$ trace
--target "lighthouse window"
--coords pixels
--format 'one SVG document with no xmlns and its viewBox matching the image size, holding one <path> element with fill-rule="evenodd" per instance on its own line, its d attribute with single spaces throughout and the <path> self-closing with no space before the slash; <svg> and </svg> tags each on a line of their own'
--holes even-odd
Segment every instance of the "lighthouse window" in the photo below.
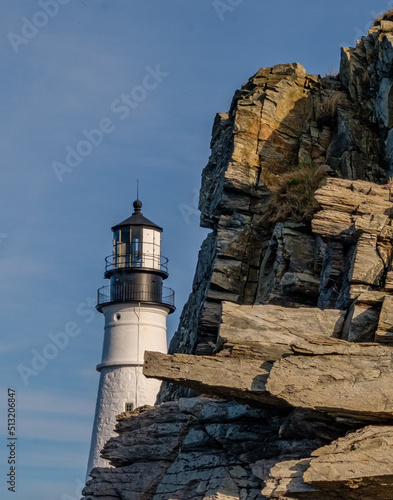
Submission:
<svg viewBox="0 0 393 500">
<path fill-rule="evenodd" d="M 114 246 L 113 250 L 114 262 L 116 268 L 126 267 L 129 266 L 130 242 L 130 228 L 121 228 L 114 233 Z"/>
<path fill-rule="evenodd" d="M 130 229 L 128 228 L 123 228 L 125 229 L 121 229 L 121 236 L 120 253 L 125 256 L 131 252 L 129 252 L 130 236 Z"/>
<path fill-rule="evenodd" d="M 124 243 L 129 243 L 130 241 L 130 230 L 129 228 L 125 228 L 121 230 L 121 242 Z"/>
<path fill-rule="evenodd" d="M 133 411 L 134 407 L 133 403 L 125 403 L 125 411 L 128 412 Z"/>
<path fill-rule="evenodd" d="M 113 254 L 114 266 L 115 268 L 118 267 L 119 262 L 118 261 L 118 255 L 119 251 L 118 247 L 119 241 L 119 230 L 117 231 L 115 231 L 113 235 Z"/>
<path fill-rule="evenodd" d="M 132 261 L 132 265 L 137 266 L 141 266 L 142 264 L 142 233 L 141 229 L 132 229 L 131 249 Z"/>
</svg>

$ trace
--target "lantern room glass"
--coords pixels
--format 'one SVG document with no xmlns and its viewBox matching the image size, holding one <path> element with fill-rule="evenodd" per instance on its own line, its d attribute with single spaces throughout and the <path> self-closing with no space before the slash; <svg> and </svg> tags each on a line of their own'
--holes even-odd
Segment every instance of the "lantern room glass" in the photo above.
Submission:
<svg viewBox="0 0 393 500">
<path fill-rule="evenodd" d="M 132 230 L 131 237 L 131 261 L 132 267 L 142 267 L 142 230 L 139 228 Z"/>
<path fill-rule="evenodd" d="M 116 230 L 113 235 L 113 263 L 115 269 L 124 268 L 143 267 L 160 269 L 160 233 L 149 228 L 133 227 L 125 227 Z"/>
</svg>

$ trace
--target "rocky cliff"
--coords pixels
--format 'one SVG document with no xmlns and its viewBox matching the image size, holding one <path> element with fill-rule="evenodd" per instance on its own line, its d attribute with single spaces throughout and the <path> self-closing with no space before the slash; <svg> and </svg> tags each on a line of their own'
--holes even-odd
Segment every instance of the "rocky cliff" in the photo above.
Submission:
<svg viewBox="0 0 393 500">
<path fill-rule="evenodd" d="M 146 352 L 144 374 L 164 381 L 156 408 L 144 407 L 118 417 L 117 436 L 107 443 L 102 454 L 115 467 L 94 470 L 84 490 L 85 500 L 133 499 L 339 499 L 386 500 L 393 497 L 393 270 L 392 266 L 393 216 L 392 180 L 393 152 L 393 16 L 388 12 L 354 48 L 342 48 L 340 73 L 336 76 L 309 75 L 299 63 L 262 68 L 235 94 L 229 112 L 216 117 L 212 131 L 211 156 L 203 172 L 200 196 L 201 224 L 212 229 L 200 252 L 192 291 L 167 355 Z"/>
</svg>

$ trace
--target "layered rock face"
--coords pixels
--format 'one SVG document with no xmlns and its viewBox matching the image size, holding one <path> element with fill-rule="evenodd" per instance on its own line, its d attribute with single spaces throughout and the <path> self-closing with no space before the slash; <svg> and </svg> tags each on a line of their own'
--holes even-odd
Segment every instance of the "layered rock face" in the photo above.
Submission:
<svg viewBox="0 0 393 500">
<path fill-rule="evenodd" d="M 314 223 L 313 232 L 302 214 L 298 215 L 295 201 L 292 207 L 295 217 L 281 217 L 275 225 L 272 188 L 285 174 L 294 175 L 289 181 L 297 182 L 300 169 L 325 169 L 330 177 L 337 179 L 362 180 L 385 185 L 392 171 L 393 147 L 393 32 L 388 21 L 384 21 L 358 43 L 356 49 L 343 48 L 340 74 L 335 78 L 322 78 L 307 74 L 299 64 L 281 65 L 271 68 L 263 68 L 236 92 L 229 113 L 217 115 L 213 126 L 210 161 L 203 171 L 200 204 L 202 225 L 213 230 L 202 248 L 192 293 L 169 351 L 193 354 L 212 354 L 217 336 L 221 301 L 226 300 L 244 304 L 273 303 L 287 306 L 312 305 L 346 308 L 350 299 L 345 281 L 348 274 L 357 233 L 351 239 L 339 234 L 340 225 L 352 222 L 341 219 L 355 208 L 341 200 L 341 207 L 329 207 L 329 200 L 325 204 L 325 217 L 332 217 L 330 232 Z M 346 196 L 352 188 L 337 181 L 338 196 Z M 359 214 L 372 216 L 382 214 L 375 208 L 368 215 L 360 209 Z M 389 189 L 381 193 L 382 199 L 389 200 Z M 369 287 L 377 283 L 363 283 L 360 279 L 359 284 Z"/>
<path fill-rule="evenodd" d="M 156 408 L 144 407 L 118 417 L 117 436 L 107 443 L 102 454 L 115 467 L 95 470 L 84 491 L 85 500 L 254 499 L 342 499 L 385 500 L 393 497 L 393 271 L 392 266 L 393 216 L 392 173 L 393 167 L 393 25 L 388 14 L 353 49 L 343 48 L 339 76 L 322 78 L 308 74 L 298 63 L 261 69 L 235 94 L 229 113 L 217 115 L 214 123 L 209 163 L 203 171 L 200 204 L 202 226 L 213 229 L 201 248 L 192 291 L 167 355 L 152 352 L 145 355 L 144 375 L 164 381 Z"/>
</svg>

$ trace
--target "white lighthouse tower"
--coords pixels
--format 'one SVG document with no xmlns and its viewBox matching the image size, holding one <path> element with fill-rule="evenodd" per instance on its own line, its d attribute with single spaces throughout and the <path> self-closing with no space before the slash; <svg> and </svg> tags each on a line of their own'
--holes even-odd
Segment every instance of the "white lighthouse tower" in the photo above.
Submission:
<svg viewBox="0 0 393 500">
<path fill-rule="evenodd" d="M 87 474 L 96 466 L 109 466 L 108 462 L 100 457 L 100 453 L 106 441 L 115 434 L 116 415 L 146 404 L 154 404 L 160 385 L 160 381 L 144 378 L 142 371 L 145 350 L 167 352 L 166 322 L 167 315 L 175 310 L 174 303 L 174 291 L 163 286 L 163 280 L 168 277 L 167 259 L 161 255 L 161 228 L 143 216 L 141 212 L 142 203 L 137 199 L 133 204 L 134 212 L 130 217 L 113 227 L 113 254 L 106 258 L 105 277 L 110 280 L 110 285 L 98 289 L 97 309 L 105 315 L 105 331 L 101 363 L 96 367 L 100 374 L 100 378 Z"/>
</svg>

